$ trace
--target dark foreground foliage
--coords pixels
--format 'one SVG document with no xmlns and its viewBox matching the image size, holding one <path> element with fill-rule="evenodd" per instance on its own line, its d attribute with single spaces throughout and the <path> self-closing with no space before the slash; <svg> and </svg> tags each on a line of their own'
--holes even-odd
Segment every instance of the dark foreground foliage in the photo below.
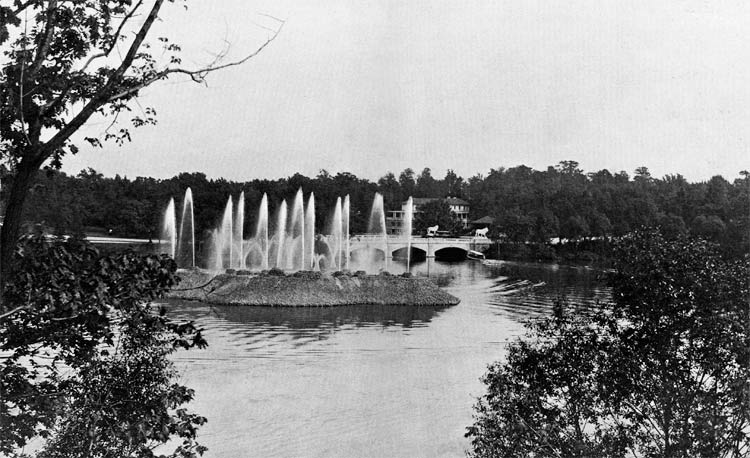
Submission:
<svg viewBox="0 0 750 458">
<path fill-rule="evenodd" d="M 748 286 L 750 259 L 725 261 L 708 242 L 692 239 L 667 240 L 656 232 L 638 232 L 622 240 L 616 250 L 616 268 L 611 277 L 614 301 L 586 315 L 567 315 L 562 301 L 555 309 L 553 317 L 529 324 L 528 335 L 510 346 L 506 361 L 493 364 L 484 378 L 489 390 L 476 405 L 475 421 L 466 434 L 472 440 L 472 457 L 737 457 L 750 455 L 750 311 Z"/>
<path fill-rule="evenodd" d="M 15 455 L 33 438 L 38 457 L 151 457 L 158 446 L 171 440 L 172 452 L 166 456 L 191 457 L 201 454 L 206 449 L 195 442 L 196 429 L 207 420 L 180 407 L 193 398 L 193 391 L 176 383 L 176 373 L 168 357 L 175 349 L 206 346 L 205 341 L 192 323 L 177 323 L 168 318 L 164 309 L 156 309 L 150 304 L 176 282 L 174 261 L 166 257 L 142 256 L 129 252 L 102 258 L 91 245 L 76 241 L 51 242 L 39 237 L 27 237 L 20 242 L 16 255 L 15 275 L 7 284 L 3 313 L 0 318 L 0 454 Z"/>
</svg>

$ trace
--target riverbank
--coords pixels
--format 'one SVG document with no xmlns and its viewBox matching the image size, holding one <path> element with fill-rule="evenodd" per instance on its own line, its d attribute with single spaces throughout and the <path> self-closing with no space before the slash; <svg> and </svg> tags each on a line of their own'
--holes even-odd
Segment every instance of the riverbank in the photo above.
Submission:
<svg viewBox="0 0 750 458">
<path fill-rule="evenodd" d="M 167 298 L 201 301 L 207 303 L 221 305 L 301 307 L 377 304 L 382 305 L 436 306 L 457 305 L 460 299 L 442 290 L 429 279 L 407 276 L 396 276 L 385 273 L 378 275 L 367 275 L 362 272 L 351 274 L 339 272 L 329 275 L 305 271 L 287 275 L 280 271 L 273 271 L 257 274 L 242 271 L 217 274 L 200 270 L 182 270 L 178 272 L 181 282 L 168 293 Z"/>
<path fill-rule="evenodd" d="M 601 267 L 608 267 L 611 263 L 611 246 L 609 240 L 580 240 L 557 244 L 500 242 L 496 241 L 485 253 L 487 259 L 491 259 L 550 263 L 569 263 L 575 265 L 589 265 Z"/>
</svg>

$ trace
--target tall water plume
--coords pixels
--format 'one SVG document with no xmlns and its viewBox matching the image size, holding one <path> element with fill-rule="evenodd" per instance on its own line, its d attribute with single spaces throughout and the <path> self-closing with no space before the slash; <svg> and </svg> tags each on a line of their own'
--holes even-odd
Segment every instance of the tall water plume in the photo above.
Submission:
<svg viewBox="0 0 750 458">
<path fill-rule="evenodd" d="M 173 259 L 175 258 L 176 242 L 176 215 L 174 198 L 171 198 L 165 210 L 160 238 L 160 244 L 168 244 L 168 252 Z"/>
<path fill-rule="evenodd" d="M 177 252 L 179 257 L 178 266 L 182 267 L 184 266 L 192 268 L 195 267 L 195 237 L 193 199 L 191 188 L 188 187 L 185 192 L 182 209 L 178 242 L 178 247 Z"/>
<path fill-rule="evenodd" d="M 333 215 L 331 232 L 334 242 L 335 250 L 332 254 L 333 260 L 339 271 L 342 269 L 342 234 L 343 230 L 342 215 L 342 204 L 341 197 L 337 197 Z"/>
<path fill-rule="evenodd" d="M 404 231 L 407 238 L 407 263 L 406 265 L 407 273 L 410 269 L 411 245 L 412 234 L 413 216 L 413 200 L 411 196 L 407 200 L 405 211 L 404 224 Z"/>
<path fill-rule="evenodd" d="M 217 228 L 210 231 L 209 242 L 209 246 L 212 247 L 211 255 L 209 258 L 208 269 L 214 271 L 221 270 L 223 266 L 223 249 L 220 234 L 220 230 L 221 229 Z"/>
<path fill-rule="evenodd" d="M 384 270 L 388 270 L 388 259 L 389 255 L 388 251 L 387 234 L 385 220 L 385 215 L 383 197 L 380 193 L 375 193 L 368 223 L 368 234 L 377 235 L 380 240 L 381 246 L 384 256 Z"/>
<path fill-rule="evenodd" d="M 231 245 L 236 252 L 234 262 L 230 262 L 230 266 L 235 268 L 244 269 L 246 268 L 243 238 L 244 224 L 244 218 L 245 198 L 244 191 L 242 191 L 239 196 L 237 204 L 237 210 L 235 216 L 233 228 Z"/>
<path fill-rule="evenodd" d="M 286 200 L 283 200 L 278 210 L 276 233 L 277 249 L 275 266 L 282 269 L 285 267 L 283 263 L 284 259 L 284 247 L 286 236 L 287 208 Z"/>
<path fill-rule="evenodd" d="M 292 218 L 291 235 L 293 241 L 298 240 L 299 252 L 295 254 L 299 255 L 299 270 L 305 270 L 305 222 L 304 207 L 303 192 L 301 188 L 299 188 L 294 201 L 292 211 Z"/>
<path fill-rule="evenodd" d="M 345 266 L 348 270 L 350 267 L 350 198 L 348 194 L 344 198 L 343 204 L 342 215 L 342 234 L 344 238 L 345 242 L 345 253 L 344 257 L 345 261 Z"/>
<path fill-rule="evenodd" d="M 233 264 L 233 220 L 233 201 L 231 196 L 229 196 L 217 235 L 218 257 L 219 264 L 217 269 L 223 269 L 225 265 L 232 266 Z"/>
<path fill-rule="evenodd" d="M 306 235 L 305 233 L 306 242 L 305 246 L 307 247 L 308 255 L 307 267 L 313 269 L 315 265 L 315 202 L 314 195 L 312 192 L 309 197 L 305 214 L 305 223 Z"/>
<path fill-rule="evenodd" d="M 266 270 L 269 268 L 269 244 L 268 221 L 268 200 L 267 195 L 265 192 L 262 197 L 260 206 L 258 212 L 258 217 L 255 238 L 260 247 L 261 259 L 261 269 Z"/>
</svg>

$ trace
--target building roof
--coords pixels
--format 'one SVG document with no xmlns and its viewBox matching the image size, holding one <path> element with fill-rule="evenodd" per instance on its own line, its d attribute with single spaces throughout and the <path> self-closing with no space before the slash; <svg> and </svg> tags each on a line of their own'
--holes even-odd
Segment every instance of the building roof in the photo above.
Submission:
<svg viewBox="0 0 750 458">
<path fill-rule="evenodd" d="M 416 205 L 422 205 L 431 202 L 436 201 L 441 199 L 439 198 L 431 197 L 433 198 L 412 198 L 413 204 Z M 404 201 L 403 203 L 404 205 L 409 201 Z"/>
<path fill-rule="evenodd" d="M 449 197 L 443 198 L 434 197 L 420 198 L 412 198 L 413 204 L 416 205 L 423 205 L 433 201 L 442 200 L 446 201 L 450 205 L 469 205 L 469 202 L 459 198 L 455 197 Z M 403 205 L 404 205 L 408 202 L 404 200 Z"/>
<path fill-rule="evenodd" d="M 469 205 L 469 202 L 468 202 L 460 198 L 448 196 L 450 197 L 445 198 L 449 205 Z"/>
<path fill-rule="evenodd" d="M 494 224 L 494 218 L 493 218 L 489 216 L 485 216 L 483 217 L 471 222 L 470 224 L 474 224 L 479 225 L 486 224 L 490 225 Z"/>
</svg>

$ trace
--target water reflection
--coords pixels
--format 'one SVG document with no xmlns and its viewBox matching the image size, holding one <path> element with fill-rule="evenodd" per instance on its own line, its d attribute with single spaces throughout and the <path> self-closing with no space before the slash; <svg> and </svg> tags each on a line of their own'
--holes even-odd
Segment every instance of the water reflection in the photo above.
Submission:
<svg viewBox="0 0 750 458">
<path fill-rule="evenodd" d="M 328 338 L 337 330 L 354 328 L 377 327 L 384 328 L 392 326 L 407 328 L 427 326 L 429 322 L 447 308 L 446 306 L 436 307 L 412 306 L 366 305 L 331 307 L 262 307 L 214 306 L 186 301 L 170 300 L 166 304 L 175 318 L 185 320 L 197 320 L 210 332 L 220 329 L 234 340 L 241 340 L 248 344 L 254 343 L 259 339 L 283 335 L 285 339 L 299 341 L 297 345 L 310 341 L 317 341 Z"/>
<path fill-rule="evenodd" d="M 502 358 L 506 344 L 524 332 L 521 322 L 531 317 L 548 314 L 557 296 L 566 296 L 573 307 L 586 308 L 608 297 L 600 274 L 589 269 L 552 265 L 504 263 L 485 265 L 478 262 L 446 263 L 431 260 L 411 266 L 413 275 L 428 276 L 462 301 L 453 307 L 370 306 L 291 308 L 211 306 L 195 302 L 169 302 L 170 313 L 177 318 L 195 320 L 204 330 L 210 345 L 206 350 L 180 352 L 174 357 L 185 383 L 197 391 L 192 408 L 210 420 L 200 431 L 199 439 L 211 448 L 206 456 L 361 456 L 463 456 L 468 444 L 463 436 L 464 428 L 471 423 L 472 405 L 485 388 L 479 380 L 489 363 Z"/>
</svg>

